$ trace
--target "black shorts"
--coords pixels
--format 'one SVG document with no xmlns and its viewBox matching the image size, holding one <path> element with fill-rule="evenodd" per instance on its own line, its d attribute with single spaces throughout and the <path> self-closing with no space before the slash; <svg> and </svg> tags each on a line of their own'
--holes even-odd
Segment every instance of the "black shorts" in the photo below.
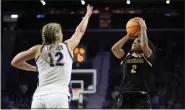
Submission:
<svg viewBox="0 0 185 110">
<path fill-rule="evenodd" d="M 116 108 L 129 109 L 149 109 L 153 108 L 151 106 L 151 101 L 149 95 L 133 94 L 120 94 L 117 101 L 116 106 Z"/>
</svg>

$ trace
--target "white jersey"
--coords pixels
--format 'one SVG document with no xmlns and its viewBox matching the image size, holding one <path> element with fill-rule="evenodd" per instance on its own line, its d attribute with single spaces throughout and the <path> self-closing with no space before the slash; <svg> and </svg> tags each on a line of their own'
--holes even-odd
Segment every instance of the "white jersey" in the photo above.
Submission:
<svg viewBox="0 0 185 110">
<path fill-rule="evenodd" d="M 36 61 L 37 68 L 39 73 L 39 81 L 38 86 L 34 94 L 34 96 L 44 95 L 47 94 L 56 92 L 63 93 L 69 96 L 70 97 L 72 91 L 70 87 L 71 74 L 72 70 L 72 66 L 73 60 L 69 50 L 66 44 L 60 43 L 56 45 L 53 53 L 54 59 L 57 62 L 55 67 L 47 62 L 46 62 L 40 55 Z M 50 45 L 46 45 L 45 47 L 44 45 L 43 51 L 46 57 L 47 61 L 49 61 L 52 59 L 47 55 L 49 55 L 50 47 Z"/>
</svg>

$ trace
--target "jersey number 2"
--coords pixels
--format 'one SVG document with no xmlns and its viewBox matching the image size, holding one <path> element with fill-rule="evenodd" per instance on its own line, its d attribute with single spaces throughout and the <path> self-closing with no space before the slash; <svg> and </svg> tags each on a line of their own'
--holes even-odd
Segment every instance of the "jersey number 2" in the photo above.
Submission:
<svg viewBox="0 0 185 110">
<path fill-rule="evenodd" d="M 55 52 L 55 57 L 58 57 L 56 64 L 56 66 L 63 66 L 65 64 L 59 62 L 63 59 L 63 54 L 61 52 L 57 52 L 56 54 Z M 52 60 L 51 59 L 51 55 L 49 55 L 50 59 L 50 66 L 54 67 L 54 64 Z"/>
<path fill-rule="evenodd" d="M 136 73 L 137 65 L 132 65 L 131 73 Z"/>
</svg>

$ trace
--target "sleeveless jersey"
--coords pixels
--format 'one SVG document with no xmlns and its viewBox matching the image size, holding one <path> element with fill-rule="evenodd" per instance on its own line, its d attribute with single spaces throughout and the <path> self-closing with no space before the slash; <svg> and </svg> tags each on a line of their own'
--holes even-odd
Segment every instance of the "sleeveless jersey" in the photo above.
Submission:
<svg viewBox="0 0 185 110">
<path fill-rule="evenodd" d="M 123 81 L 121 87 L 121 91 L 124 93 L 138 93 L 143 92 L 147 93 L 149 92 L 148 83 L 149 78 L 151 71 L 152 63 L 150 62 L 152 57 L 152 55 L 150 59 L 146 58 L 146 56 L 142 53 L 140 53 L 136 56 L 134 56 L 130 53 L 128 53 L 126 57 L 122 60 L 121 64 L 123 68 Z"/>
<path fill-rule="evenodd" d="M 44 95 L 47 94 L 56 92 L 63 93 L 71 97 L 72 92 L 70 84 L 71 77 L 72 67 L 73 60 L 69 50 L 67 44 L 60 43 L 55 46 L 53 54 L 54 61 L 56 61 L 56 65 L 54 67 L 53 63 L 46 62 L 43 58 L 44 57 L 39 56 L 36 61 L 37 69 L 39 73 L 39 77 L 38 75 L 39 81 L 38 86 L 34 94 L 34 96 Z M 42 51 L 46 57 L 44 58 L 48 60 L 46 61 L 51 61 L 51 57 L 49 54 L 51 47 L 50 45 L 45 45 Z"/>
</svg>

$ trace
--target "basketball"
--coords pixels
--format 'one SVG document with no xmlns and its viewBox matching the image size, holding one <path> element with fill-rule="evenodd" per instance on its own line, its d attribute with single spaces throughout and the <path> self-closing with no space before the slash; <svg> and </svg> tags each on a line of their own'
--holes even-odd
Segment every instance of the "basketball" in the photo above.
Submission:
<svg viewBox="0 0 185 110">
<path fill-rule="evenodd" d="M 140 32 L 141 28 L 138 20 L 134 18 L 133 18 L 129 20 L 126 25 L 126 29 L 127 33 L 128 33 L 133 36 L 138 37 L 140 36 Z"/>
</svg>

